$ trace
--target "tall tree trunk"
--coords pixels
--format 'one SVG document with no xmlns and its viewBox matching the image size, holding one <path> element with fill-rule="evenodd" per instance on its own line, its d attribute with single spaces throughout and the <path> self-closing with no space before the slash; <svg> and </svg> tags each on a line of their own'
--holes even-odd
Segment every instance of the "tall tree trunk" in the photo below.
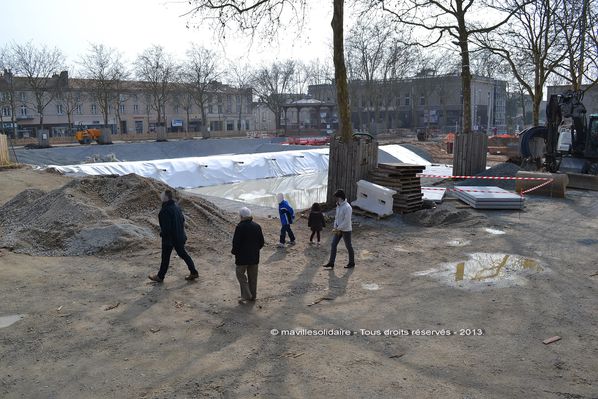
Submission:
<svg viewBox="0 0 598 399">
<path fill-rule="evenodd" d="M 343 30 L 344 16 L 344 0 L 334 0 L 333 7 L 333 16 L 331 24 L 333 31 L 333 58 L 335 69 L 335 77 L 337 96 L 337 101 L 339 112 L 339 131 L 341 140 L 346 143 L 351 141 L 352 137 L 351 117 L 350 114 L 347 75 L 344 57 L 344 34 Z"/>
<path fill-rule="evenodd" d="M 486 165 L 487 147 L 487 138 L 478 134 L 473 134 L 471 130 L 472 123 L 471 116 L 471 79 L 470 60 L 468 48 L 468 36 L 466 30 L 464 18 L 460 18 L 459 24 L 461 32 L 460 37 L 459 44 L 461 51 L 461 64 L 462 70 L 461 74 L 463 98 L 463 115 L 462 132 L 458 134 L 454 149 L 453 166 L 453 175 L 474 175 L 484 170 Z"/>
<path fill-rule="evenodd" d="M 466 36 L 461 38 L 460 44 L 462 60 L 462 71 L 461 75 L 462 81 L 463 103 L 463 112 L 462 133 L 467 134 L 471 133 L 471 81 L 470 60 L 468 48 L 468 39 Z"/>
<path fill-rule="evenodd" d="M 536 91 L 533 98 L 532 120 L 532 125 L 536 126 L 539 125 L 540 107 L 543 95 L 543 91 L 540 87 L 540 89 L 536 88 Z"/>
<path fill-rule="evenodd" d="M 336 189 L 343 189 L 349 202 L 356 198 L 357 187 L 356 182 L 367 177 L 369 171 L 377 166 L 377 154 L 378 148 L 376 140 L 364 139 L 354 139 L 352 132 L 347 75 L 344 57 L 343 14 L 344 0 L 334 0 L 334 10 L 331 24 L 333 31 L 333 42 L 334 46 L 333 55 L 335 70 L 335 79 L 337 95 L 337 102 L 339 113 L 339 130 L 330 144 L 328 179 L 327 202 L 331 205 L 334 201 L 333 194 Z"/>
</svg>

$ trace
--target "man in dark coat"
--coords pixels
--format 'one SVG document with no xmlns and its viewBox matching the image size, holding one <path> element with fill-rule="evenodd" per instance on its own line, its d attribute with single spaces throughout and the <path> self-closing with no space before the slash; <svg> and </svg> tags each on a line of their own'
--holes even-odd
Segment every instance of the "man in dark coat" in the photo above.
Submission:
<svg viewBox="0 0 598 399">
<path fill-rule="evenodd" d="M 264 237 L 262 231 L 261 226 L 252 220 L 251 212 L 248 208 L 242 207 L 239 212 L 241 220 L 236 227 L 233 238 L 233 243 L 231 253 L 235 255 L 236 275 L 240 285 L 241 295 L 241 303 L 245 301 L 255 301 L 257 292 L 257 282 L 260 251 L 264 244 Z"/>
<path fill-rule="evenodd" d="M 181 210 L 173 199 L 172 191 L 166 190 L 161 194 L 162 204 L 162 208 L 159 213 L 160 236 L 162 237 L 162 254 L 161 265 L 158 274 L 147 276 L 150 280 L 161 283 L 164 279 L 169 266 L 170 258 L 173 248 L 180 258 L 184 260 L 189 269 L 190 273 L 185 279 L 189 281 L 198 278 L 198 273 L 191 258 L 185 249 L 186 236 L 184 226 L 185 219 Z"/>
</svg>

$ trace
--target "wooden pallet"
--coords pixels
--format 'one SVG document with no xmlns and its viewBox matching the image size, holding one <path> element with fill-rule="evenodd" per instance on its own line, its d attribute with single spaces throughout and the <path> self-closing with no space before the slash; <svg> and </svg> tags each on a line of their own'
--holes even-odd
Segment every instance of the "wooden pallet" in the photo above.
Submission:
<svg viewBox="0 0 598 399">
<path fill-rule="evenodd" d="M 393 163 L 391 164 L 379 164 L 377 169 L 370 172 L 370 178 L 373 183 L 395 190 L 398 193 L 393 196 L 393 211 L 397 213 L 409 213 L 421 209 L 423 202 L 423 195 L 421 191 L 421 179 L 416 175 L 423 171 L 426 167 L 418 165 Z"/>
</svg>

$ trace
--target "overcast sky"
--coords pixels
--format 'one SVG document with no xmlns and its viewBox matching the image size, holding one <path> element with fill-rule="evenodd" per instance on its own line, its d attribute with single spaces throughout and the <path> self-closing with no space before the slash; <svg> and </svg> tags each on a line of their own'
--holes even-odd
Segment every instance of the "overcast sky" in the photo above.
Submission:
<svg viewBox="0 0 598 399">
<path fill-rule="evenodd" d="M 309 60 L 328 58 L 332 34 L 330 26 L 331 11 L 325 7 L 317 12 L 310 12 L 310 19 L 300 38 L 293 33 L 283 32 L 278 40 L 272 43 L 258 42 L 249 47 L 251 42 L 241 37 L 229 35 L 223 43 L 219 43 L 207 26 L 200 29 L 186 29 L 187 18 L 180 16 L 190 9 L 188 1 L 152 0 L 102 0 L 94 2 L 86 0 L 20 0 L 5 2 L 1 8 L 2 19 L 0 23 L 0 47 L 12 42 L 25 43 L 31 39 L 36 45 L 45 44 L 62 50 L 69 64 L 73 64 L 89 47 L 89 43 L 100 43 L 118 49 L 128 61 L 133 61 L 142 50 L 154 44 L 160 44 L 177 58 L 182 58 L 191 41 L 221 53 L 230 60 L 241 60 L 257 65 L 280 59 L 292 58 Z"/>
</svg>

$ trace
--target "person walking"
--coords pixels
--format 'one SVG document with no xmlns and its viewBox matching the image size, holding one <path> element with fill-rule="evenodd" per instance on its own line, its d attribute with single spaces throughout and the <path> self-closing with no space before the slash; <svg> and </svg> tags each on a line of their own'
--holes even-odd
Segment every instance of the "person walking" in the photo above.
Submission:
<svg viewBox="0 0 598 399">
<path fill-rule="evenodd" d="M 317 246 L 321 245 L 320 244 L 320 235 L 322 230 L 326 225 L 324 216 L 321 210 L 320 204 L 314 203 L 311 208 L 308 220 L 308 225 L 311 229 L 310 244 L 313 244 L 314 235 L 318 236 L 317 237 Z"/>
<path fill-rule="evenodd" d="M 288 232 L 289 240 L 290 240 L 289 245 L 295 245 L 295 237 L 293 232 L 291 229 L 291 225 L 295 217 L 293 208 L 290 205 L 284 198 L 283 193 L 277 194 L 277 199 L 279 206 L 279 211 L 281 226 L 280 240 L 277 246 L 279 248 L 284 248 L 286 235 Z"/>
<path fill-rule="evenodd" d="M 236 275 L 240 285 L 241 297 L 240 302 L 249 301 L 255 301 L 257 296 L 257 283 L 259 258 L 261 249 L 264 245 L 264 237 L 262 231 L 261 226 L 252 220 L 251 210 L 246 207 L 242 207 L 239 212 L 241 220 L 236 227 L 234 233 L 231 253 L 235 255 Z"/>
<path fill-rule="evenodd" d="M 161 264 L 158 274 L 148 276 L 149 279 L 155 282 L 162 283 L 164 279 L 169 266 L 170 258 L 173 248 L 180 258 L 184 260 L 190 272 L 190 274 L 184 278 L 189 281 L 196 280 L 199 276 L 192 259 L 185 249 L 185 245 L 187 238 L 184 227 L 185 219 L 181 210 L 173 198 L 173 194 L 171 190 L 166 190 L 161 193 L 162 207 L 158 215 L 160 228 L 160 235 L 162 239 L 162 249 Z"/>
<path fill-rule="evenodd" d="M 322 266 L 325 268 L 333 268 L 336 259 L 337 247 L 342 237 L 349 255 L 349 261 L 345 268 L 355 268 L 354 256 L 354 252 L 351 241 L 352 227 L 352 223 L 351 219 L 352 215 L 352 208 L 347 201 L 344 191 L 339 189 L 334 194 L 337 205 L 333 231 L 334 235 L 332 241 L 330 257 L 328 263 Z"/>
</svg>

